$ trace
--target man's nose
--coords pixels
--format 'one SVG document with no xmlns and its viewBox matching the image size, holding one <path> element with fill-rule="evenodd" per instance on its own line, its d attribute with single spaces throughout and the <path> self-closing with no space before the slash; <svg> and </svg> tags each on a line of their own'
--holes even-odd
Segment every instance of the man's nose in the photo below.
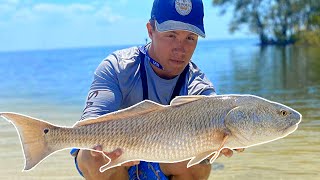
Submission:
<svg viewBox="0 0 320 180">
<path fill-rule="evenodd" d="M 178 53 L 181 54 L 179 53 L 185 54 L 186 50 L 185 52 L 184 41 L 182 40 L 177 39 L 174 43 L 173 51 L 174 53 Z"/>
</svg>

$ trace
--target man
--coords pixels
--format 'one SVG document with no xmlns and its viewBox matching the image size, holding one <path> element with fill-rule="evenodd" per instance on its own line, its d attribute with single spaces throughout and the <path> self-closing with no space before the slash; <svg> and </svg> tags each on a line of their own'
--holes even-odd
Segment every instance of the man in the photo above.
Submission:
<svg viewBox="0 0 320 180">
<path fill-rule="evenodd" d="M 94 79 L 88 97 L 86 107 L 83 114 L 82 119 L 86 119 L 90 117 L 95 117 L 133 105 L 145 99 L 149 99 L 162 104 L 169 104 L 174 97 L 178 95 L 215 95 L 213 85 L 197 67 L 194 63 L 190 62 L 198 41 L 198 36 L 205 37 L 205 33 L 203 23 L 203 4 L 201 0 L 154 0 L 150 21 L 146 24 L 151 43 L 141 47 L 135 47 L 114 52 L 105 59 L 99 66 L 95 72 Z M 204 162 L 194 166 L 187 168 L 188 161 L 177 163 L 168 163 L 130 162 L 103 172 L 99 172 L 99 167 L 109 162 L 101 153 L 85 150 L 71 152 L 76 155 L 75 162 L 80 173 L 87 179 L 188 179 L 207 179 L 211 169 L 211 165 Z M 118 149 L 112 152 L 105 152 L 105 154 L 113 160 L 121 156 L 122 150 Z M 223 153 L 227 156 L 231 156 L 233 151 L 224 149 Z M 100 151 L 104 151 L 102 146 L 98 145 L 92 148 Z"/>
</svg>

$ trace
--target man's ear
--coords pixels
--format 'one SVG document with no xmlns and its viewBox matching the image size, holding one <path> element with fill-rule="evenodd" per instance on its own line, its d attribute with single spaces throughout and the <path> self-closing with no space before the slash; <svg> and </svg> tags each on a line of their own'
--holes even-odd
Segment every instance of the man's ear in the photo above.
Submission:
<svg viewBox="0 0 320 180">
<path fill-rule="evenodd" d="M 149 21 L 146 25 L 148 33 L 149 38 L 152 40 L 154 30 L 150 22 Z"/>
</svg>

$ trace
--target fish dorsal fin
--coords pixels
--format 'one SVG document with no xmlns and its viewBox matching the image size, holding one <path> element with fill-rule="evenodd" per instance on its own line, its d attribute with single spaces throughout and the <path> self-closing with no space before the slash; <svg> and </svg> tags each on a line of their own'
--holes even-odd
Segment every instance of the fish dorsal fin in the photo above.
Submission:
<svg viewBox="0 0 320 180">
<path fill-rule="evenodd" d="M 155 111 L 161 110 L 166 107 L 162 105 L 149 100 L 145 100 L 137 104 L 127 108 L 103 115 L 99 117 L 81 121 L 77 122 L 74 126 L 75 127 L 83 126 L 85 125 L 103 122 L 107 121 L 112 120 L 127 118 L 136 116 L 141 115 Z"/>
<path fill-rule="evenodd" d="M 205 97 L 204 95 L 193 95 L 191 96 L 178 96 L 173 99 L 170 104 L 172 106 L 179 106 L 181 105 L 190 103 L 196 101 Z"/>
</svg>

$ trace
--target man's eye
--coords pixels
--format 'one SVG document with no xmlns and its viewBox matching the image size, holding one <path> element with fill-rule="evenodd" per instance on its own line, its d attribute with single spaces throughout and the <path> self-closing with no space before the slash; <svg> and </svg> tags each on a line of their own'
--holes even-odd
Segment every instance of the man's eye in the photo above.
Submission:
<svg viewBox="0 0 320 180">
<path fill-rule="evenodd" d="M 193 37 L 189 37 L 186 39 L 193 41 L 196 39 Z"/>
</svg>

